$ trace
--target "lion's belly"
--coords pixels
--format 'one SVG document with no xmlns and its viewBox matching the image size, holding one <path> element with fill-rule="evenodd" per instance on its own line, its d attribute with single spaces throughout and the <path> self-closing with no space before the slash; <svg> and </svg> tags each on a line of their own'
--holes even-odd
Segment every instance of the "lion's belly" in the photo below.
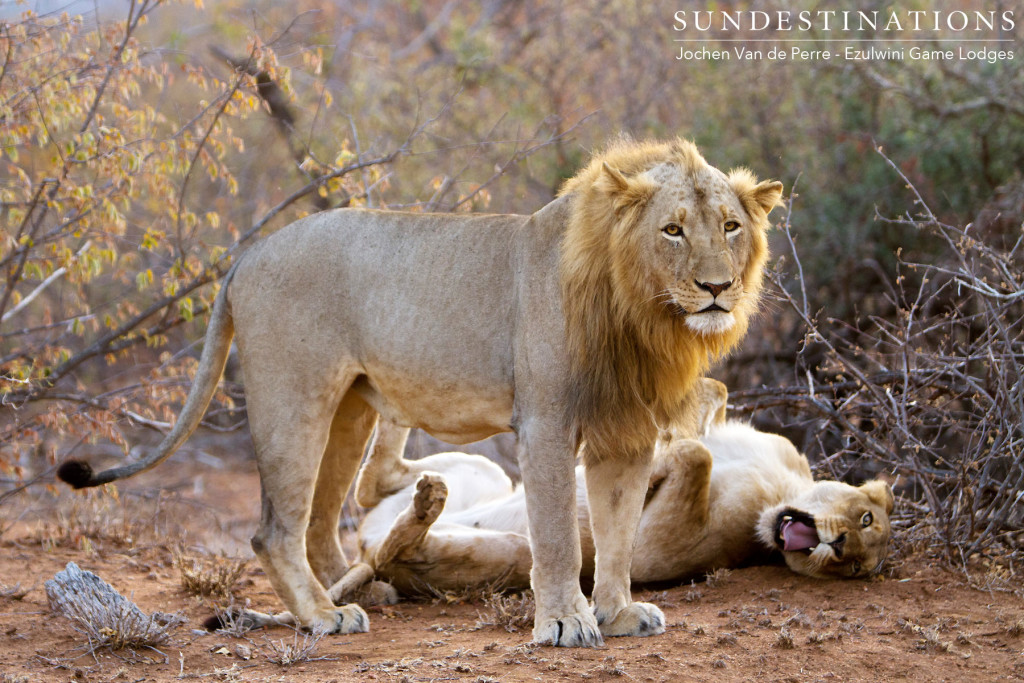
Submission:
<svg viewBox="0 0 1024 683">
<path fill-rule="evenodd" d="M 367 368 L 368 372 L 357 379 L 352 388 L 385 419 L 401 426 L 420 428 L 444 441 L 455 444 L 465 444 L 483 439 L 500 432 L 509 431 L 513 406 L 513 392 L 511 386 L 503 386 L 503 382 L 477 384 L 465 381 L 452 382 L 444 378 L 420 378 L 379 368 Z"/>
</svg>

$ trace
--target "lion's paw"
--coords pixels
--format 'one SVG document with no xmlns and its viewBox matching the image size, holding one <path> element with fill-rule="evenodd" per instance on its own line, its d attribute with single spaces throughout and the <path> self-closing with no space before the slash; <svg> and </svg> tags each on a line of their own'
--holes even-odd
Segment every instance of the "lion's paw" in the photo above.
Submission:
<svg viewBox="0 0 1024 683">
<path fill-rule="evenodd" d="M 604 620 L 600 625 L 601 634 L 608 637 L 627 636 L 648 636 L 662 634 L 665 630 L 665 619 L 662 610 L 651 603 L 633 602 L 609 620 Z"/>
<path fill-rule="evenodd" d="M 416 483 L 416 490 L 413 501 L 413 508 L 417 519 L 428 525 L 432 524 L 440 515 L 444 508 L 448 493 L 447 487 L 443 477 L 438 474 L 428 472 L 420 475 Z"/>
<path fill-rule="evenodd" d="M 536 623 L 533 632 L 533 641 L 538 644 L 565 647 L 599 647 L 603 645 L 603 639 L 595 618 L 590 612 L 585 612 L 554 619 L 547 619 Z"/>
<path fill-rule="evenodd" d="M 353 603 L 319 613 L 306 627 L 313 631 L 320 631 L 330 634 L 348 634 L 369 632 L 369 619 L 367 614 L 361 606 Z"/>
</svg>

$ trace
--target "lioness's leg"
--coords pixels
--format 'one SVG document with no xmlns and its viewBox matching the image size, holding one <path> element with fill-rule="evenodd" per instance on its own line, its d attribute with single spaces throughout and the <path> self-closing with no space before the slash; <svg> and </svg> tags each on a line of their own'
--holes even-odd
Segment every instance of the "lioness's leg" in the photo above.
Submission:
<svg viewBox="0 0 1024 683">
<path fill-rule="evenodd" d="M 411 466 L 415 463 L 405 460 L 403 456 L 410 430 L 396 425 L 386 420 L 379 420 L 370 452 L 358 475 L 355 492 L 356 503 L 364 507 L 374 507 L 385 497 L 394 493 L 415 481 L 420 471 L 413 472 Z"/>
<path fill-rule="evenodd" d="M 307 554 L 313 572 L 325 587 L 330 587 L 344 576 L 348 568 L 348 563 L 341 548 L 338 532 L 341 509 L 377 417 L 376 412 L 351 390 L 343 398 L 332 421 L 328 442 L 320 465 L 306 538 Z"/>
<path fill-rule="evenodd" d="M 261 525 L 252 540 L 252 547 L 277 594 L 300 624 L 310 629 L 346 633 L 367 631 L 368 621 L 365 612 L 357 606 L 335 607 L 309 565 L 306 550 L 306 538 L 316 481 L 339 399 L 323 395 L 311 400 L 308 386 L 303 386 L 303 380 L 310 378 L 294 377 L 294 386 L 288 383 L 289 375 L 285 373 L 272 384 L 253 382 L 251 390 L 247 387 L 247 407 L 261 480 L 262 506 Z"/>
<path fill-rule="evenodd" d="M 387 580 L 402 592 L 421 593 L 430 588 L 441 591 L 483 586 L 494 588 L 529 588 L 532 563 L 529 541 L 524 535 L 513 532 L 478 529 L 441 523 L 431 529 L 413 546 L 376 570 L 376 575 Z"/>
<path fill-rule="evenodd" d="M 632 601 L 630 590 L 630 571 L 634 544 L 651 470 L 652 450 L 627 457 L 590 458 L 586 465 L 586 479 L 592 529 L 596 550 L 595 565 L 594 610 L 602 634 L 608 636 L 646 636 L 664 632 L 665 622 L 661 610 L 654 605 Z"/>
<path fill-rule="evenodd" d="M 703 536 L 703 531 L 708 522 L 712 454 L 699 440 L 677 439 L 656 454 L 648 488 L 647 501 L 643 508 L 635 546 L 644 550 L 634 555 L 630 577 L 639 582 L 665 580 L 674 574 L 673 570 Z"/>
<path fill-rule="evenodd" d="M 600 646 L 603 642 L 597 622 L 580 588 L 579 577 L 582 561 L 577 521 L 573 441 L 556 419 L 547 424 L 537 420 L 528 421 L 518 428 L 518 455 L 522 473 L 529 523 L 532 558 L 531 584 L 535 595 L 536 609 L 533 637 L 536 642 L 560 646 Z"/>
<path fill-rule="evenodd" d="M 421 474 L 415 484 L 395 495 L 408 503 L 391 518 L 392 522 L 381 535 L 365 527 L 373 519 L 369 516 L 360 530 L 367 542 L 363 554 L 373 565 L 375 574 L 404 592 L 412 594 L 432 588 L 438 590 L 457 590 L 472 586 L 513 587 L 524 588 L 529 586 L 531 562 L 529 542 L 525 535 L 511 531 L 499 531 L 488 528 L 486 509 L 476 516 L 477 508 L 485 500 L 466 502 L 466 491 L 459 490 L 478 480 L 465 478 L 465 470 L 457 465 L 475 464 L 474 459 L 485 463 L 480 456 L 447 454 L 418 461 L 435 463 L 439 472 L 429 471 Z M 446 518 L 450 512 L 445 465 L 454 466 L 453 474 L 455 508 L 469 519 L 463 523 L 436 522 L 444 510 Z M 370 515 L 378 515 L 382 510 L 379 506 Z M 509 482 L 507 494 L 512 494 Z M 469 506 L 459 508 L 460 502 Z"/>
<path fill-rule="evenodd" d="M 386 536 L 370 556 L 374 567 L 380 568 L 398 558 L 415 553 L 432 525 L 443 511 L 448 492 L 444 479 L 440 474 L 427 472 L 421 475 L 416 483 L 416 490 L 410 503 L 399 515 Z"/>
</svg>

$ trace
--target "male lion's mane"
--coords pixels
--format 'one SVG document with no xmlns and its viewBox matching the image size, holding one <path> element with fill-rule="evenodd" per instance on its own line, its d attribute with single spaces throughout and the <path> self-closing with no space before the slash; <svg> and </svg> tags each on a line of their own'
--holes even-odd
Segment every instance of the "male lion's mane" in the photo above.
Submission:
<svg viewBox="0 0 1024 683">
<path fill-rule="evenodd" d="M 765 233 L 769 225 L 766 212 L 755 197 L 756 178 L 748 169 L 731 170 L 727 178 L 753 222 L 751 256 L 742 274 L 745 298 L 734 312 L 736 322 L 725 334 L 705 335 L 692 331 L 650 283 L 641 231 L 634 229 L 642 220 L 646 205 L 657 189 L 657 184 L 643 173 L 663 163 L 675 163 L 691 177 L 698 198 L 704 177 L 714 172 L 691 142 L 683 140 L 639 143 L 624 138 L 591 159 L 590 163 L 564 185 L 559 195 L 572 197 L 569 224 L 562 246 L 560 274 L 570 376 L 565 401 L 567 423 L 581 441 L 586 458 L 632 456 L 652 447 L 659 428 L 682 424 L 690 410 L 686 399 L 696 379 L 704 374 L 711 362 L 727 354 L 745 334 L 750 316 L 756 311 L 768 249 Z"/>
</svg>

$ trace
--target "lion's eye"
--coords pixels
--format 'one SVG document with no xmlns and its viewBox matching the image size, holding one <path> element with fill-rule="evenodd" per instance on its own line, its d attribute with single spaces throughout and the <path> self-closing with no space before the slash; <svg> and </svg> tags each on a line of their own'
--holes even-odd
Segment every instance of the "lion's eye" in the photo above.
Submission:
<svg viewBox="0 0 1024 683">
<path fill-rule="evenodd" d="M 737 230 L 741 227 L 739 222 L 734 220 L 730 220 L 725 223 L 724 227 L 726 232 L 729 233 L 735 232 Z"/>
<path fill-rule="evenodd" d="M 662 229 L 664 234 L 670 237 L 677 237 L 681 235 L 682 231 L 681 227 L 677 224 L 672 223 L 667 225 Z"/>
<path fill-rule="evenodd" d="M 862 527 L 867 527 L 871 525 L 873 521 L 873 516 L 871 512 L 865 512 L 860 519 Z"/>
<path fill-rule="evenodd" d="M 854 561 L 852 565 L 852 569 L 853 575 L 857 575 L 861 572 L 862 566 L 859 561 Z"/>
</svg>

